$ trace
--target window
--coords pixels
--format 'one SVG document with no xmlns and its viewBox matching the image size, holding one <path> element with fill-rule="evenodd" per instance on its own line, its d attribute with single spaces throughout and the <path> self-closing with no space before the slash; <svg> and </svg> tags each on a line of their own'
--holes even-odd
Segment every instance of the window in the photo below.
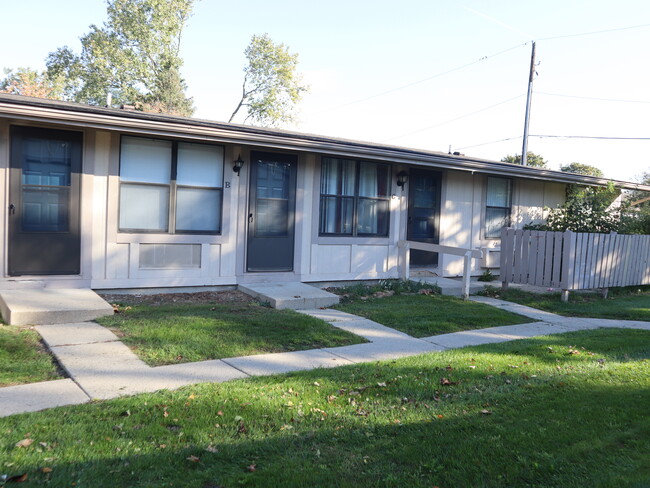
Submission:
<svg viewBox="0 0 650 488">
<path fill-rule="evenodd" d="M 512 180 L 505 178 L 487 177 L 487 190 L 485 220 L 485 238 L 500 238 L 501 228 L 510 224 L 511 206 Z"/>
<path fill-rule="evenodd" d="M 221 231 L 221 219 L 223 167 L 224 153 L 222 146 L 130 137 L 123 137 L 121 142 L 119 224 L 120 231 L 133 232 L 194 233 L 216 234 Z"/>
<path fill-rule="evenodd" d="M 320 235 L 359 236 L 388 236 L 389 207 L 390 165 L 380 164 L 333 158 L 322 158 L 320 213 Z"/>
</svg>

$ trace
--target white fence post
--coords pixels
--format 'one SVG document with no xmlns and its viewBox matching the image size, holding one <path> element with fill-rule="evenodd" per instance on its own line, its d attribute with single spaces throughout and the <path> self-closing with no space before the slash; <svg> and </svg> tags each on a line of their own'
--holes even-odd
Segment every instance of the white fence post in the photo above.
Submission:
<svg viewBox="0 0 650 488">
<path fill-rule="evenodd" d="M 398 241 L 398 275 L 400 279 L 405 281 L 409 279 L 410 275 L 409 269 L 410 261 L 410 250 L 409 245 L 407 241 Z"/>
<path fill-rule="evenodd" d="M 563 302 L 567 302 L 569 297 L 569 290 L 573 288 L 573 284 L 574 268 L 576 264 L 575 257 L 575 233 L 571 231 L 566 231 L 563 235 L 563 252 L 561 278 L 562 297 L 561 298 Z"/>
<path fill-rule="evenodd" d="M 467 251 L 464 255 L 463 271 L 462 288 L 462 297 L 465 301 L 469 298 L 470 290 L 470 281 L 471 267 L 472 251 Z"/>
</svg>

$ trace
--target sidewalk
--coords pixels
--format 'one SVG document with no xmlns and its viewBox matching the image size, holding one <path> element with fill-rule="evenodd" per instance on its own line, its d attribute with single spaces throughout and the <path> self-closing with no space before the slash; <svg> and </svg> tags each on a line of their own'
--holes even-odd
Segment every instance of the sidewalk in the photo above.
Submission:
<svg viewBox="0 0 650 488">
<path fill-rule="evenodd" d="M 175 389 L 185 385 L 206 382 L 221 382 L 252 376 L 258 376 L 390 359 L 475 345 L 509 341 L 543 335 L 605 327 L 632 328 L 650 330 L 650 322 L 642 322 L 565 317 L 521 305 L 486 297 L 471 297 L 471 300 L 504 309 L 534 319 L 532 323 L 457 332 L 418 339 L 367 319 L 332 309 L 304 310 L 299 312 L 324 320 L 332 325 L 363 337 L 370 342 L 364 344 L 293 352 L 258 355 L 156 367 L 147 366 L 109 330 L 93 322 L 43 325 L 35 327 L 68 375 L 68 379 L 0 388 L 0 417 L 61 406 L 85 403 L 97 399 L 107 399 L 166 389 Z"/>
</svg>

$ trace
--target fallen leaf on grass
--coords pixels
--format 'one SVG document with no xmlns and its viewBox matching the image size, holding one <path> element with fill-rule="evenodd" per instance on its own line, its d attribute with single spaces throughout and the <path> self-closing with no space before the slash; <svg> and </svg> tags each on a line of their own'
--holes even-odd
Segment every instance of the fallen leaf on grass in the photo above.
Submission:
<svg viewBox="0 0 650 488">
<path fill-rule="evenodd" d="M 252 465 L 247 466 L 247 470 L 250 472 L 255 472 L 256 470 L 256 465 L 254 464 L 250 464 Z"/>
<path fill-rule="evenodd" d="M 440 379 L 440 384 L 443 386 L 451 386 L 456 385 L 459 383 L 457 382 L 451 381 L 447 378 L 444 378 L 444 377 Z"/>
<path fill-rule="evenodd" d="M 33 440 L 29 438 L 26 438 L 20 441 L 15 444 L 15 447 L 20 448 L 29 447 L 33 442 Z"/>
<path fill-rule="evenodd" d="M 486 415 L 491 415 L 492 413 L 492 411 L 485 409 L 484 409 L 480 411 L 481 414 Z"/>
<path fill-rule="evenodd" d="M 52 468 L 48 467 L 43 467 L 42 469 L 41 467 L 41 472 L 46 473 L 50 473 L 54 470 Z"/>
<path fill-rule="evenodd" d="M 27 481 L 28 475 L 27 473 L 22 473 L 24 474 L 12 476 L 8 478 L 7 478 L 6 482 L 9 483 L 22 483 L 26 481 Z"/>
<path fill-rule="evenodd" d="M 192 455 L 191 455 L 185 459 L 196 463 L 200 462 L 200 458 L 196 456 Z"/>
</svg>

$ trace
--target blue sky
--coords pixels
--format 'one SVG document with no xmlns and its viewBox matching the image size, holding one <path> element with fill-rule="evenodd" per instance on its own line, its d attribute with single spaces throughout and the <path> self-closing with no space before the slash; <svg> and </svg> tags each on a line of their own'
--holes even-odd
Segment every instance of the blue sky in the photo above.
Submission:
<svg viewBox="0 0 650 488">
<path fill-rule="evenodd" d="M 300 122 L 291 129 L 312 133 L 447 152 L 449 148 L 469 155 L 497 160 L 508 154 L 520 153 L 531 46 L 530 40 L 537 40 L 538 75 L 534 83 L 530 131 L 531 135 L 623 137 L 650 138 L 650 2 L 639 0 L 567 0 L 369 1 L 331 0 L 327 2 L 281 1 L 228 2 L 206 0 L 198 1 L 184 35 L 182 51 L 188 94 L 194 97 L 198 118 L 227 121 L 240 96 L 245 48 L 252 34 L 268 33 L 276 42 L 283 42 L 300 55 L 300 69 L 311 88 L 300 108 Z M 79 51 L 79 37 L 105 18 L 104 0 L 33 0 L 3 4 L 0 28 L 5 40 L 0 67 L 28 66 L 43 69 L 46 54 L 65 44 Z M 650 140 L 622 140 L 530 137 L 528 149 L 545 157 L 553 168 L 575 161 L 597 166 L 611 178 L 631 180 L 650 169 Z"/>
</svg>

